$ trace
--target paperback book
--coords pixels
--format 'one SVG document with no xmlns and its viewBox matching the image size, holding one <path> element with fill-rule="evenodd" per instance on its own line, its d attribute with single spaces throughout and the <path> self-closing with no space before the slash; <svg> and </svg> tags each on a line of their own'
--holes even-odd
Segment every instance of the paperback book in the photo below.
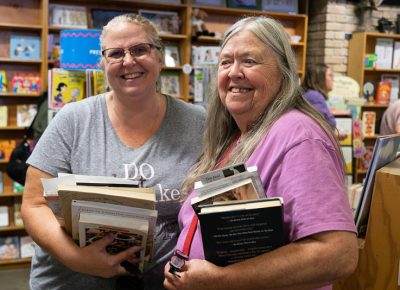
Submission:
<svg viewBox="0 0 400 290">
<path fill-rule="evenodd" d="M 180 97 L 180 85 L 179 74 L 176 72 L 171 72 L 165 71 L 167 72 L 162 72 L 160 76 L 161 88 L 161 93 L 169 95 L 175 97 Z"/>
<path fill-rule="evenodd" d="M 37 112 L 37 105 L 35 104 L 26 104 L 24 105 L 17 105 L 17 126 L 22 127 L 29 127 L 31 124 Z"/>
<path fill-rule="evenodd" d="M 20 254 L 21 258 L 28 258 L 33 257 L 35 250 L 34 242 L 30 236 L 23 236 L 21 237 L 20 238 Z"/>
<path fill-rule="evenodd" d="M 84 213 L 96 214 L 115 219 L 125 219 L 140 220 L 146 222 L 148 225 L 148 229 L 146 233 L 147 239 L 145 250 L 144 259 L 143 259 L 145 268 L 151 259 L 153 250 L 154 234 L 157 218 L 157 211 L 147 209 L 131 207 L 122 205 L 108 204 L 100 202 L 96 202 L 83 200 L 73 200 L 71 208 L 72 222 L 72 236 L 75 241 L 79 241 L 80 237 L 79 230 L 79 226 L 80 216 Z"/>
<path fill-rule="evenodd" d="M 8 106 L 4 105 L 3 105 L 1 106 L 0 107 L 0 127 L 7 127 L 8 123 Z"/>
<path fill-rule="evenodd" d="M 112 243 L 106 246 L 107 253 L 116 254 L 131 247 L 136 246 L 142 247 L 140 254 L 141 261 L 139 269 L 143 270 L 148 232 L 149 228 L 148 221 L 143 219 L 139 219 L 103 214 L 95 213 L 81 212 L 79 220 L 79 238 L 80 246 L 83 247 L 88 245 L 102 238 L 106 235 L 110 233 L 114 235 L 114 239 Z"/>
<path fill-rule="evenodd" d="M 219 204 L 201 206 L 198 216 L 200 222 L 202 235 L 205 259 L 219 266 L 224 266 L 257 256 L 275 249 L 284 245 L 283 214 L 283 204 L 281 198 L 263 198 L 254 200 L 226 202 Z"/>
<path fill-rule="evenodd" d="M 18 236 L 13 236 L 11 237 L 0 237 L 0 260 L 9 259 L 15 259 L 20 258 L 20 249 L 19 240 Z"/>
<path fill-rule="evenodd" d="M 41 56 L 41 44 L 40 37 L 35 35 L 15 34 L 11 33 L 10 36 L 10 59 L 21 59 L 40 60 Z"/>
</svg>

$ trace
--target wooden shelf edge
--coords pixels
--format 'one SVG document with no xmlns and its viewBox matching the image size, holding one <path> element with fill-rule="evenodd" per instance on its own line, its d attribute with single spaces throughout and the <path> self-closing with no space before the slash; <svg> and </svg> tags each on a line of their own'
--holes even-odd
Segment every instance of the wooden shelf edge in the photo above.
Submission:
<svg viewBox="0 0 400 290">
<path fill-rule="evenodd" d="M 8 259 L 0 260 L 0 269 L 2 270 L 9 269 L 22 268 L 26 268 L 30 267 L 31 263 L 31 258 L 19 258 L 17 259 Z"/>
<path fill-rule="evenodd" d="M 41 30 L 42 28 L 42 26 L 41 25 L 23 24 L 8 23 L 0 22 L 0 27 L 1 29 L 8 28 L 24 30 L 32 30 L 30 31 Z"/>
<path fill-rule="evenodd" d="M 15 59 L 4 57 L 0 57 L 0 62 L 7 63 L 13 63 L 30 64 L 41 64 L 42 62 L 42 60 L 40 59 Z"/>
<path fill-rule="evenodd" d="M 20 193 L 8 192 L 3 192 L 1 193 L 0 194 L 0 200 L 1 198 L 16 197 L 22 197 L 22 194 L 24 193 L 18 192 Z"/>
<path fill-rule="evenodd" d="M 12 131 L 16 130 L 18 131 L 27 129 L 25 128 L 27 127 L 12 126 L 9 126 L 5 127 L 0 127 L 0 132 L 1 130 L 6 131 Z"/>
<path fill-rule="evenodd" d="M 16 231 L 20 231 L 25 229 L 23 225 L 22 226 L 18 226 L 13 225 L 9 226 L 4 226 L 0 227 L 0 232 Z"/>
<path fill-rule="evenodd" d="M 25 97 L 23 98 L 28 97 L 36 98 L 40 96 L 42 94 L 36 94 L 38 93 L 32 94 L 24 94 L 20 93 L 4 92 L 0 92 L 0 97 Z"/>
</svg>

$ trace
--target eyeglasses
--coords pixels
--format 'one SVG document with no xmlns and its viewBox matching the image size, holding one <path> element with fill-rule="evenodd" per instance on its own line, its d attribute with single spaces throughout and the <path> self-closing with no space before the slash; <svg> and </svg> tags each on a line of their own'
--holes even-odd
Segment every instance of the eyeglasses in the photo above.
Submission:
<svg viewBox="0 0 400 290">
<path fill-rule="evenodd" d="M 143 59 L 150 55 L 151 51 L 151 50 L 155 48 L 160 49 L 160 47 L 158 47 L 152 44 L 148 43 L 139 43 L 141 44 L 137 44 L 125 49 L 121 48 L 109 48 L 102 51 L 102 55 L 104 56 L 108 63 L 112 64 L 113 63 L 117 63 L 122 62 L 125 56 L 126 52 L 129 52 L 132 57 L 136 59 Z"/>
</svg>

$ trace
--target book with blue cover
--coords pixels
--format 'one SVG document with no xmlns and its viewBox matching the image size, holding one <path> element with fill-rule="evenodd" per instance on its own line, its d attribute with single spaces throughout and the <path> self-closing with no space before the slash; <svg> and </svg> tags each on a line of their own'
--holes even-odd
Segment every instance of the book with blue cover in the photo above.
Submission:
<svg viewBox="0 0 400 290">
<path fill-rule="evenodd" d="M 10 59 L 22 59 L 41 60 L 41 41 L 39 36 L 34 35 L 14 34 L 10 34 Z"/>
<path fill-rule="evenodd" d="M 100 40 L 101 30 L 81 29 L 83 30 L 62 30 L 60 33 L 60 44 L 61 48 L 60 65 L 61 68 L 71 70 L 75 70 L 98 69 L 98 66 L 101 55 Z"/>
</svg>

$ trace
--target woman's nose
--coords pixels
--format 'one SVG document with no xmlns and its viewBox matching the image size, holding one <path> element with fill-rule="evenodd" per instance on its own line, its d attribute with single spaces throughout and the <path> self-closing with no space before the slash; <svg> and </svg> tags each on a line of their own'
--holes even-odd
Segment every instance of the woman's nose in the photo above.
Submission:
<svg viewBox="0 0 400 290">
<path fill-rule="evenodd" d="M 239 62 L 235 61 L 232 65 L 229 72 L 228 76 L 232 79 L 240 79 L 244 78 L 244 75 L 241 67 Z"/>
</svg>

